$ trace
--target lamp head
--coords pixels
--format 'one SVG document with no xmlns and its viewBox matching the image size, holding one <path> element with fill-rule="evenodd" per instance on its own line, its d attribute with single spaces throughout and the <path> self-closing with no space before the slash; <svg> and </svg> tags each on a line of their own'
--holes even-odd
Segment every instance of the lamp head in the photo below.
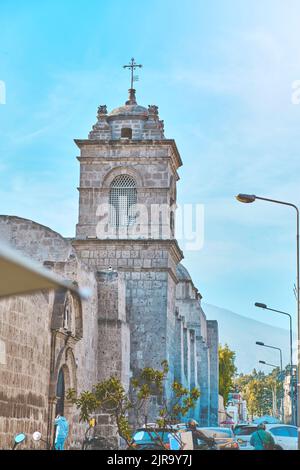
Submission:
<svg viewBox="0 0 300 470">
<path fill-rule="evenodd" d="M 261 360 L 260 359 L 259 363 L 264 364 L 266 364 L 266 362 Z"/>
<path fill-rule="evenodd" d="M 256 302 L 255 305 L 257 307 L 265 309 L 267 308 L 267 305 L 263 303 Z"/>
<path fill-rule="evenodd" d="M 237 195 L 236 198 L 239 202 L 247 203 L 251 203 L 255 201 L 256 197 L 255 195 L 241 194 L 241 193 Z"/>
<path fill-rule="evenodd" d="M 264 346 L 264 343 L 259 341 L 258 342 L 257 340 L 256 345 Z"/>
</svg>

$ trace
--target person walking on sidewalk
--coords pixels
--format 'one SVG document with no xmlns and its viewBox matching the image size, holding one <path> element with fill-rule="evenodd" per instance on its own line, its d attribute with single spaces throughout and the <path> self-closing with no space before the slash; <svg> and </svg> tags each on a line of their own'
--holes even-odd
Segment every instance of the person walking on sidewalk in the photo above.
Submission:
<svg viewBox="0 0 300 470">
<path fill-rule="evenodd" d="M 265 430 L 266 428 L 264 424 L 263 423 L 258 425 L 257 430 L 257 431 L 252 434 L 250 441 L 250 445 L 252 445 L 255 449 L 256 450 L 274 450 L 275 444 L 275 442 L 271 434 Z"/>
<path fill-rule="evenodd" d="M 58 450 L 64 450 L 64 445 L 69 433 L 69 425 L 67 419 L 62 415 L 58 414 L 55 420 L 56 429 L 55 440 L 55 449 Z"/>
</svg>

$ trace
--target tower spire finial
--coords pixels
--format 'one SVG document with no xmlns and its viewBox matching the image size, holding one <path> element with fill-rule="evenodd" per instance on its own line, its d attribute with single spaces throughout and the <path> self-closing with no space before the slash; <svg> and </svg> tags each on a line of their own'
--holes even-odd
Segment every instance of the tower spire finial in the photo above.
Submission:
<svg viewBox="0 0 300 470">
<path fill-rule="evenodd" d="M 138 64 L 136 63 L 134 58 L 131 58 L 131 62 L 127 65 L 123 65 L 123 68 L 127 68 L 130 69 L 131 73 L 131 83 L 129 91 L 129 100 L 125 103 L 128 104 L 136 104 L 135 90 L 133 87 L 133 83 L 134 81 L 138 81 L 138 76 L 133 74 L 136 69 L 137 68 L 141 68 L 142 66 L 142 64 Z"/>
</svg>

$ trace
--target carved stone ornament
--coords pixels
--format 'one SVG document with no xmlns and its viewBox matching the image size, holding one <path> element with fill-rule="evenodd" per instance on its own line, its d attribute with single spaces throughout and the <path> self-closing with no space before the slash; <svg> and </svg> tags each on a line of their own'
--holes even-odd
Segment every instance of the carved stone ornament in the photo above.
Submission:
<svg viewBox="0 0 300 470">
<path fill-rule="evenodd" d="M 154 105 L 148 105 L 148 110 L 149 114 L 158 115 L 158 106 Z"/>
<path fill-rule="evenodd" d="M 98 111 L 97 115 L 98 119 L 99 117 L 107 114 L 107 106 L 105 105 L 101 105 L 98 107 Z"/>
</svg>

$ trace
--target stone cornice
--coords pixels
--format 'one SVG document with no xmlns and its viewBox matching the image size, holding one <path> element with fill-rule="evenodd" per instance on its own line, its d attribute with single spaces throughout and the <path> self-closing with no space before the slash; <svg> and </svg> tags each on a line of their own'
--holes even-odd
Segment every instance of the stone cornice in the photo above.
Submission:
<svg viewBox="0 0 300 470">
<path fill-rule="evenodd" d="M 94 187 L 90 186 L 88 187 L 80 186 L 76 188 L 79 191 L 83 191 L 104 192 L 109 193 L 110 189 L 108 188 L 98 187 Z M 160 191 L 164 190 L 166 192 L 170 191 L 170 186 L 158 187 L 144 186 L 146 187 L 140 186 L 142 187 L 137 186 L 136 188 L 137 190 L 150 191 Z"/>
<path fill-rule="evenodd" d="M 126 141 L 114 140 L 106 140 L 84 139 L 74 139 L 74 141 L 80 149 L 84 146 L 96 146 L 99 148 L 107 149 L 107 147 L 121 148 L 128 147 L 126 148 L 141 146 L 151 147 L 164 146 L 171 146 L 172 151 L 170 156 L 176 163 L 176 168 L 182 166 L 182 161 L 176 144 L 174 139 L 147 140 L 130 140 Z M 89 157 L 81 157 L 85 159 Z"/>
<path fill-rule="evenodd" d="M 128 238 L 124 239 L 104 239 L 90 238 L 86 239 L 72 238 L 67 239 L 71 242 L 74 247 L 86 246 L 86 245 L 90 246 L 93 251 L 97 245 L 106 244 L 131 243 L 144 245 L 142 244 L 159 244 L 163 247 L 168 248 L 177 265 L 184 257 L 182 250 L 180 248 L 176 239 L 132 239 Z"/>
<path fill-rule="evenodd" d="M 176 161 L 174 165 L 174 160 L 171 156 L 168 155 L 164 156 L 140 156 L 136 157 L 132 156 L 133 157 L 123 156 L 110 156 L 112 157 L 104 156 L 96 156 L 98 157 L 92 156 L 93 157 L 87 156 L 76 156 L 77 160 L 81 163 L 93 165 L 91 164 L 103 164 L 111 162 L 123 162 L 127 163 L 129 162 L 137 164 L 138 163 L 148 164 L 150 163 L 165 162 L 165 161 L 169 162 L 171 168 L 175 176 L 177 181 L 180 179 L 177 171 L 178 167 L 178 162 Z"/>
</svg>

